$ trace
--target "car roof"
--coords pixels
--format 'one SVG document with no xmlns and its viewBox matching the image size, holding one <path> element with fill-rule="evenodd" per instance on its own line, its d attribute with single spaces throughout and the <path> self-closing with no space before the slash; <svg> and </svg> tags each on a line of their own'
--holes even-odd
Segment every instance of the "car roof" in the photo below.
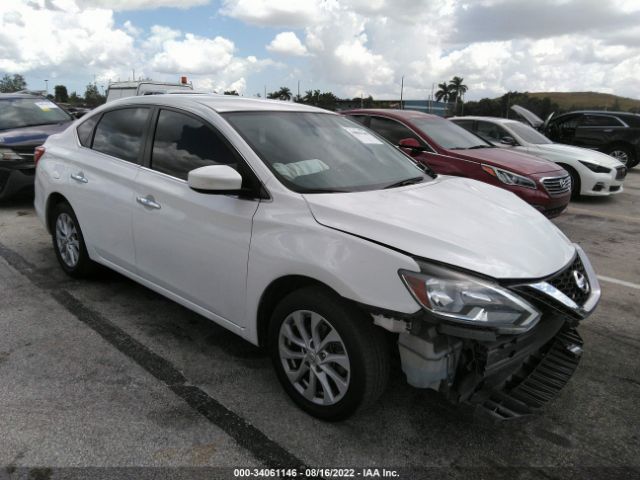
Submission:
<svg viewBox="0 0 640 480">
<path fill-rule="evenodd" d="M 635 116 L 640 117 L 640 115 L 632 112 L 617 111 L 597 110 L 577 110 L 565 113 L 561 115 L 580 114 L 590 114 L 613 115 L 624 115 Z"/>
<path fill-rule="evenodd" d="M 177 94 L 173 93 L 171 94 L 149 95 L 128 97 L 110 102 L 108 105 L 113 106 L 120 106 L 130 104 L 145 104 L 145 103 L 178 107 L 188 105 L 204 105 L 219 113 L 235 111 L 286 111 L 309 112 L 334 114 L 334 112 L 298 103 L 285 101 L 248 98 L 231 95 L 192 93 Z"/>
<path fill-rule="evenodd" d="M 342 111 L 341 114 L 357 114 L 380 115 L 386 116 L 398 119 L 403 119 L 409 121 L 420 118 L 441 119 L 445 120 L 437 115 L 424 113 L 419 111 L 411 110 L 389 109 L 353 109 L 355 110 Z"/>
<path fill-rule="evenodd" d="M 15 92 L 11 93 L 0 93 L 0 99 L 23 98 L 42 99 L 46 99 L 48 100 L 45 96 L 32 93 L 22 92 Z"/>
<path fill-rule="evenodd" d="M 478 116 L 464 116 L 460 117 L 452 117 L 448 119 L 453 121 L 458 120 L 466 120 L 483 121 L 487 121 L 495 123 L 504 124 L 511 124 L 515 123 L 522 124 L 524 123 L 520 121 L 515 119 L 509 119 L 500 117 Z"/>
</svg>

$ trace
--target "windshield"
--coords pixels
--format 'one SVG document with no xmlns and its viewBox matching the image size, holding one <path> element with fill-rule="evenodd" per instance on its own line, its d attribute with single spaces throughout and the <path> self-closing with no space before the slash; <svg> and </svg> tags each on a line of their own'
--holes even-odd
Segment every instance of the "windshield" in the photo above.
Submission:
<svg viewBox="0 0 640 480">
<path fill-rule="evenodd" d="M 53 102 L 43 98 L 13 98 L 0 100 L 0 130 L 4 130 L 23 127 L 58 123 L 70 121 L 71 117 Z"/>
<path fill-rule="evenodd" d="M 424 173 L 411 159 L 377 135 L 345 117 L 323 113 L 289 112 L 233 112 L 222 115 L 239 133 L 283 184 L 294 191 L 302 193 L 314 193 L 370 190 L 401 185 L 404 181 L 423 181 Z"/>
<path fill-rule="evenodd" d="M 492 145 L 461 127 L 450 121 L 440 118 L 418 117 L 412 117 L 411 122 L 424 132 L 424 133 L 443 148 L 452 150 L 476 148 L 487 148 L 492 147 Z"/>
<path fill-rule="evenodd" d="M 538 145 L 541 144 L 549 144 L 553 143 L 553 142 L 530 126 L 523 124 L 519 122 L 508 123 L 509 128 L 526 143 L 534 144 Z"/>
</svg>

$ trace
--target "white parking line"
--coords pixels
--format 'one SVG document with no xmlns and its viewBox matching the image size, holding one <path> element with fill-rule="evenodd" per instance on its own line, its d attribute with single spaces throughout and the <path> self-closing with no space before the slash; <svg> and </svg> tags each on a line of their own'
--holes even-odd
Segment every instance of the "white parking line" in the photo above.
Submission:
<svg viewBox="0 0 640 480">
<path fill-rule="evenodd" d="M 637 284 L 618 279 L 605 276 L 598 275 L 598 279 L 602 281 L 612 283 L 631 288 L 640 290 L 640 284 Z"/>
</svg>

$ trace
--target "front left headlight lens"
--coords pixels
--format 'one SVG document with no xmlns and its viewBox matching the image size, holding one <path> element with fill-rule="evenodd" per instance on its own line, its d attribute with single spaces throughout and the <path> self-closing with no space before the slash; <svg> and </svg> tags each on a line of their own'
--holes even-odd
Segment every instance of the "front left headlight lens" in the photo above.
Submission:
<svg viewBox="0 0 640 480">
<path fill-rule="evenodd" d="M 438 266 L 421 265 L 422 273 L 403 270 L 399 272 L 404 283 L 419 304 L 437 317 L 453 322 L 475 326 L 496 329 L 501 333 L 522 333 L 532 328 L 540 318 L 540 312 L 519 296 L 493 282 L 473 277 Z"/>
<path fill-rule="evenodd" d="M 509 185 L 519 186 L 527 188 L 536 189 L 536 185 L 534 181 L 526 177 L 517 174 L 510 171 L 489 165 L 484 164 L 480 167 L 488 174 L 495 177 L 503 183 Z"/>
</svg>

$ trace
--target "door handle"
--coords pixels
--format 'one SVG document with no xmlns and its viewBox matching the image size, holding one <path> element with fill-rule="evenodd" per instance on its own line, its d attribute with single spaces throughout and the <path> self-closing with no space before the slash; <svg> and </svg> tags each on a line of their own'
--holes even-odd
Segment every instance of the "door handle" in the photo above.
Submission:
<svg viewBox="0 0 640 480">
<path fill-rule="evenodd" d="M 70 177 L 74 180 L 81 183 L 88 183 L 88 179 L 85 177 L 83 172 L 79 172 L 76 174 L 71 174 Z"/>
<path fill-rule="evenodd" d="M 161 209 L 161 205 L 155 201 L 154 197 L 150 195 L 149 195 L 145 197 L 140 196 L 136 198 L 136 201 L 140 204 L 148 208 L 155 209 Z"/>
</svg>

